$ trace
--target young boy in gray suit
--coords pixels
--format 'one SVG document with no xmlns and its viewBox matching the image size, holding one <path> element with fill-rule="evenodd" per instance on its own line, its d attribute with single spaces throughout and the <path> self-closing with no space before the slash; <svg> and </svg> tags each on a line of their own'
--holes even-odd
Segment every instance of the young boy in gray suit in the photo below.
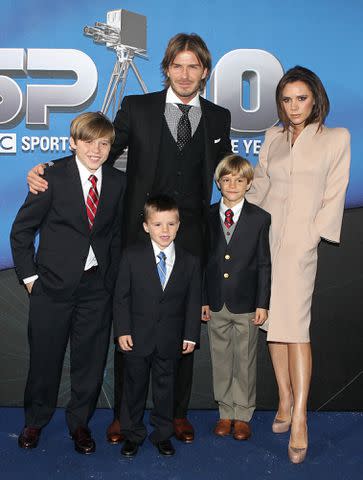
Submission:
<svg viewBox="0 0 363 480">
<path fill-rule="evenodd" d="M 271 264 L 269 242 L 270 214 L 249 202 L 244 198 L 253 178 L 253 168 L 247 160 L 237 155 L 232 154 L 224 158 L 216 168 L 215 179 L 222 195 L 221 201 L 211 206 L 209 218 L 209 252 L 205 275 L 205 304 L 202 309 L 202 319 L 208 323 L 213 373 L 214 396 L 219 405 L 220 418 L 214 430 L 215 434 L 221 436 L 229 435 L 234 427 L 233 437 L 237 440 L 246 440 L 252 435 L 249 423 L 255 409 L 256 389 L 256 367 L 258 327 L 266 321 L 268 314 L 270 291 Z"/>
</svg>

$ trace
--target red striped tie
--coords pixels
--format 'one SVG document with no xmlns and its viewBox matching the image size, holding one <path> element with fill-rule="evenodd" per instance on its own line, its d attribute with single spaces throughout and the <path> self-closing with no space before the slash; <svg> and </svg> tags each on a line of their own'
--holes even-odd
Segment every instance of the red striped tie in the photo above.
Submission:
<svg viewBox="0 0 363 480">
<path fill-rule="evenodd" d="M 228 230 L 234 223 L 233 218 L 234 214 L 232 210 L 233 209 L 227 209 L 225 212 L 225 218 L 224 223 Z"/>
<path fill-rule="evenodd" d="M 96 183 L 97 185 L 97 177 L 94 175 L 90 175 L 88 179 L 91 183 L 92 184 L 89 190 L 86 202 L 88 220 L 90 230 L 93 226 L 99 201 L 99 195 L 98 193 Z"/>
</svg>

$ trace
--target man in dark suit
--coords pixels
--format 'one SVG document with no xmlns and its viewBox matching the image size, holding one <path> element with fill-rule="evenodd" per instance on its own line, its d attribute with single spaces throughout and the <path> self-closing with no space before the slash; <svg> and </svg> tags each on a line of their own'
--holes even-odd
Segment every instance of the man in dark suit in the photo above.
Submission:
<svg viewBox="0 0 363 480">
<path fill-rule="evenodd" d="M 253 177 L 253 168 L 247 160 L 237 155 L 229 155 L 223 159 L 217 167 L 215 177 L 222 194 L 221 202 L 211 207 L 209 219 L 209 252 L 205 275 L 205 303 L 202 319 L 208 321 L 208 326 L 213 372 L 213 382 L 215 398 L 218 403 L 220 417 L 214 430 L 215 434 L 221 436 L 229 435 L 234 427 L 233 437 L 237 440 L 247 440 L 251 434 L 250 420 L 255 409 L 256 393 L 256 370 L 258 327 L 264 323 L 267 318 L 270 297 L 271 267 L 269 240 L 270 215 L 260 208 L 247 202 L 244 197 L 251 184 Z"/>
<path fill-rule="evenodd" d="M 181 224 L 176 242 L 185 249 L 202 259 L 204 252 L 204 240 L 205 220 L 211 199 L 213 174 L 218 161 L 231 150 L 230 135 L 230 115 L 228 111 L 202 98 L 199 94 L 203 90 L 211 68 L 211 56 L 203 40 L 197 35 L 178 34 L 169 41 L 162 64 L 167 90 L 146 95 L 125 97 L 114 121 L 116 139 L 111 151 L 110 162 L 124 149 L 128 146 L 127 187 L 125 202 L 124 233 L 127 245 L 142 237 L 143 205 L 149 196 L 158 193 L 168 194 L 175 198 L 179 206 Z M 174 416 L 175 435 L 182 441 L 191 442 L 194 437 L 193 428 L 186 418 L 191 392 L 194 354 L 182 356 L 179 363 L 177 377 Z M 121 395 L 121 372 L 122 353 L 115 352 L 115 422 L 110 426 L 109 433 L 118 431 L 117 410 Z"/>
<path fill-rule="evenodd" d="M 110 164 L 128 147 L 127 177 L 127 188 L 125 198 L 125 212 L 123 220 L 123 245 L 128 245 L 145 236 L 142 228 L 143 218 L 143 205 L 149 196 L 158 193 L 168 194 L 175 198 L 179 206 L 181 223 L 177 241 L 185 249 L 203 260 L 205 225 L 212 192 L 212 180 L 216 165 L 223 155 L 231 151 L 230 135 L 230 115 L 229 111 L 210 102 L 201 97 L 211 70 L 211 57 L 205 42 L 197 35 L 177 34 L 168 44 L 162 63 L 166 90 L 150 94 L 125 97 L 114 121 L 116 136 L 109 159 Z M 193 354 L 182 357 L 178 368 L 174 417 L 175 434 L 181 441 L 190 442 L 195 438 L 193 428 L 186 418 L 191 393 L 193 369 Z M 119 413 L 122 389 L 122 353 L 115 350 L 115 379 L 114 420 L 107 430 L 107 439 L 115 444 L 121 440 L 120 433 Z M 43 173 L 43 167 L 38 165 L 28 175 L 29 188 L 34 192 L 45 190 L 46 184 L 36 173 Z"/>
<path fill-rule="evenodd" d="M 66 411 L 66 420 L 77 452 L 87 454 L 95 451 L 95 443 L 88 428 L 88 423 L 94 411 L 102 384 L 104 367 L 109 343 L 112 305 L 111 301 L 121 249 L 121 212 L 125 187 L 125 175 L 111 167 L 102 165 L 107 159 L 114 136 L 114 130 L 110 121 L 100 113 L 87 112 L 78 116 L 71 124 L 71 146 L 75 155 L 60 160 L 44 174 L 50 187 L 38 196 L 29 193 L 14 222 L 11 233 L 11 243 L 16 271 L 20 281 L 24 283 L 30 295 L 29 326 L 30 364 L 24 400 L 25 414 L 25 426 L 18 440 L 20 448 L 36 448 L 42 428 L 49 422 L 55 410 L 65 351 L 69 339 L 71 352 L 71 398 Z M 34 240 L 39 230 L 39 248 L 35 254 Z"/>
<path fill-rule="evenodd" d="M 151 236 L 148 242 L 140 242 L 124 250 L 119 270 L 114 299 L 114 333 L 124 354 L 124 388 L 121 406 L 121 425 L 126 441 L 120 453 L 126 456 L 134 456 L 147 434 L 143 418 L 151 370 L 154 407 L 150 415 L 150 422 L 155 427 L 149 438 L 162 455 L 174 455 L 174 448 L 169 439 L 173 433 L 174 399 L 174 387 L 177 362 L 183 354 L 190 355 L 199 341 L 201 302 L 200 260 L 173 243 L 179 227 L 179 212 L 175 201 L 164 195 L 149 198 L 144 207 L 144 229 Z"/>
</svg>

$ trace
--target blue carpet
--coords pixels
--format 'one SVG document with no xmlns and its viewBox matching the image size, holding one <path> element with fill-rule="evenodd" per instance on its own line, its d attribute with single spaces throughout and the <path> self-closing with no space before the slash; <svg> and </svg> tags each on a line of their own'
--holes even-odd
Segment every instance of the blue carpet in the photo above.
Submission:
<svg viewBox="0 0 363 480">
<path fill-rule="evenodd" d="M 276 479 L 283 480 L 298 479 L 363 480 L 363 412 L 351 413 L 309 413 L 309 449 L 306 461 L 299 465 L 292 465 L 287 458 L 287 446 L 289 434 L 276 435 L 270 431 L 274 412 L 257 412 L 252 421 L 253 435 L 248 442 L 238 442 L 230 438 L 217 438 L 211 433 L 217 416 L 217 411 L 191 411 L 190 418 L 196 429 L 196 441 L 188 445 L 173 441 L 177 451 L 173 458 L 161 457 L 149 441 L 145 442 L 134 459 L 126 459 L 120 456 L 120 447 L 107 444 L 104 435 L 106 426 L 111 419 L 111 410 L 97 410 L 90 425 L 97 443 L 97 453 L 87 456 L 77 454 L 69 437 L 64 419 L 64 412 L 59 408 L 49 425 L 44 429 L 37 449 L 29 451 L 20 450 L 17 445 L 17 436 L 23 425 L 23 411 L 17 408 L 0 408 L 0 480 L 15 480 L 26 478 L 33 480 L 92 480 L 132 479 L 163 480 L 206 479 L 210 480 L 231 479 Z"/>
</svg>

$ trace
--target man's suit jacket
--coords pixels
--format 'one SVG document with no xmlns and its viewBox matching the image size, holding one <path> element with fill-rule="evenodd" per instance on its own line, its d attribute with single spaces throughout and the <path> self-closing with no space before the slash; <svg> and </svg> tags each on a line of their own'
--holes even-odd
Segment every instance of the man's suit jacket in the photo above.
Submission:
<svg viewBox="0 0 363 480">
<path fill-rule="evenodd" d="M 231 239 L 227 245 L 219 212 L 219 203 L 211 205 L 208 226 L 208 260 L 204 276 L 205 303 L 209 305 L 212 311 L 220 311 L 224 303 L 232 313 L 246 313 L 253 312 L 257 308 L 269 309 L 271 277 L 271 263 L 269 243 L 269 229 L 271 221 L 270 215 L 262 209 L 245 201 L 242 210 Z"/>
<path fill-rule="evenodd" d="M 147 243 L 140 242 L 125 249 L 121 259 L 114 297 L 114 336 L 131 335 L 134 343 L 132 352 L 126 352 L 127 355 L 147 356 L 156 349 L 161 357 L 168 358 L 179 358 L 182 350 L 182 343 L 184 339 L 198 343 L 200 333 L 201 285 L 200 261 L 176 245 L 174 266 L 169 279 L 163 292 L 159 278 L 152 244 L 149 240 Z"/>
<path fill-rule="evenodd" d="M 125 198 L 125 212 L 123 226 L 123 234 L 128 244 L 136 240 L 141 229 L 143 218 L 143 206 L 152 190 L 157 168 L 166 97 L 166 90 L 144 95 L 126 96 L 115 118 L 114 123 L 116 138 L 111 150 L 109 161 L 113 162 L 128 146 L 127 178 L 127 188 Z M 203 204 L 206 214 L 210 204 L 214 171 L 218 163 L 225 154 L 231 152 L 230 131 L 230 112 L 200 97 L 202 116 L 201 120 L 203 128 L 205 141 L 205 156 L 202 173 L 203 187 Z"/>
<path fill-rule="evenodd" d="M 96 257 L 104 282 L 105 287 L 111 294 L 116 279 L 121 247 L 121 216 L 125 186 L 125 174 L 111 167 L 102 165 L 102 185 L 99 203 L 93 228 L 89 229 L 85 202 L 79 173 L 74 156 L 62 158 L 44 172 L 49 185 L 46 191 L 37 195 L 29 193 L 14 222 L 11 233 L 11 243 L 15 267 L 19 280 L 38 274 L 40 278 L 33 284 L 36 288 L 38 281 L 49 295 L 69 297 L 79 284 L 91 244 Z M 39 229 L 39 247 L 35 255 L 34 238 Z"/>
</svg>

